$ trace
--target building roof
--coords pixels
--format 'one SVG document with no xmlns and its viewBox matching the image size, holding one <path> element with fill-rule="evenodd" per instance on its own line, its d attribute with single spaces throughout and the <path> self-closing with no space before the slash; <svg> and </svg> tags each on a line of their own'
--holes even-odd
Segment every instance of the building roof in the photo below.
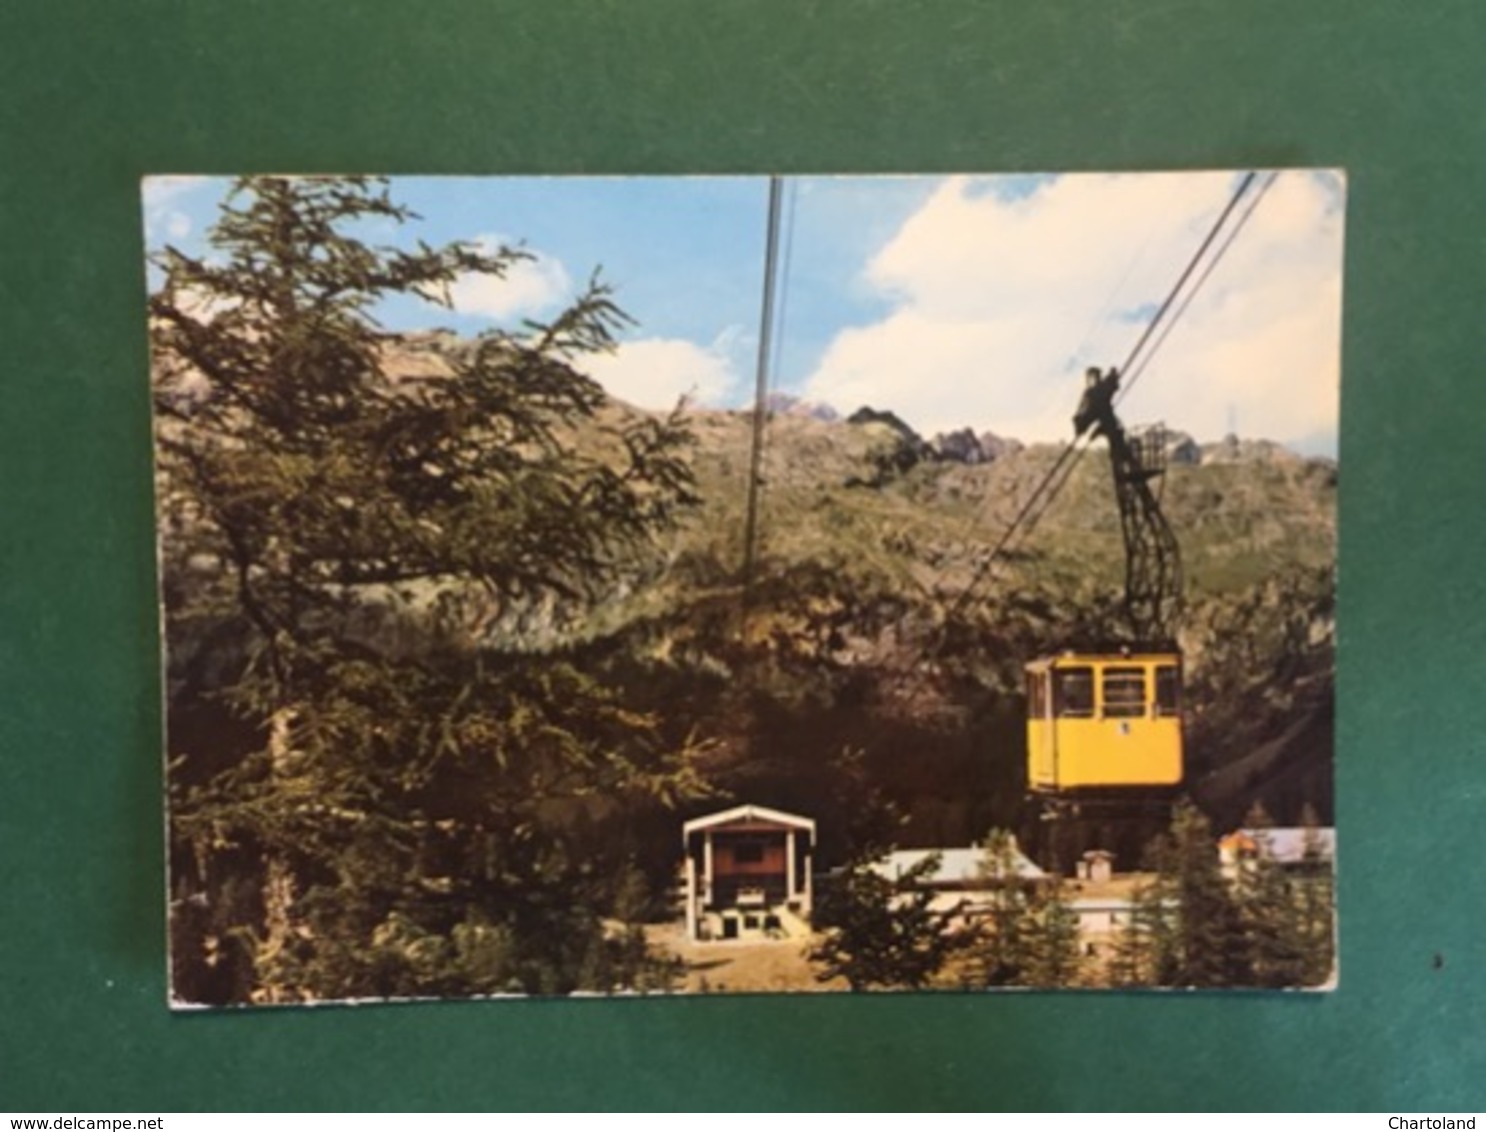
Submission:
<svg viewBox="0 0 1486 1132">
<path fill-rule="evenodd" d="M 1282 864 L 1299 864 L 1305 860 L 1308 845 L 1313 845 L 1321 860 L 1335 860 L 1336 830 L 1330 827 L 1275 827 L 1271 828 L 1240 829 L 1222 839 L 1220 848 L 1228 850 L 1246 845 L 1256 850 L 1262 845 L 1267 858 Z"/>
<path fill-rule="evenodd" d="M 968 887 L 996 878 L 989 872 L 986 849 L 977 845 L 963 848 L 921 849 L 897 850 L 872 866 L 874 872 L 890 880 L 897 880 L 933 854 L 940 854 L 939 867 L 922 882 L 934 887 L 952 885 Z M 1011 872 L 1017 879 L 1036 880 L 1045 878 L 1046 873 L 1013 845 L 1010 851 Z"/>
<path fill-rule="evenodd" d="M 814 837 L 816 823 L 811 819 L 756 805 L 746 804 L 690 820 L 683 825 L 683 838 L 689 838 L 693 833 L 743 823 L 760 823 L 804 830 Z"/>
</svg>

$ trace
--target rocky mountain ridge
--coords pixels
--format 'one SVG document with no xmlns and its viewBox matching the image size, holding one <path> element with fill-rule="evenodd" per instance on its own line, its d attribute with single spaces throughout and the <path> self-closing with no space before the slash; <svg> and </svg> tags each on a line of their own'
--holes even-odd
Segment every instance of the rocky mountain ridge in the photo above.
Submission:
<svg viewBox="0 0 1486 1132">
<path fill-rule="evenodd" d="M 911 459 L 929 459 L 974 465 L 983 464 L 1026 449 L 1028 442 L 988 430 L 977 430 L 969 425 L 925 437 L 894 412 L 865 405 L 844 416 L 834 406 L 775 391 L 765 401 L 770 420 L 789 415 L 832 424 L 845 418 L 847 423 L 860 426 L 881 425 L 898 438 Z M 1162 432 L 1168 463 L 1187 465 L 1232 463 L 1301 461 L 1306 458 L 1285 445 L 1271 440 L 1239 437 L 1231 432 L 1217 441 L 1198 442 L 1188 432 L 1157 426 L 1137 426 L 1130 429 L 1134 435 L 1144 435 L 1157 428 Z"/>
</svg>

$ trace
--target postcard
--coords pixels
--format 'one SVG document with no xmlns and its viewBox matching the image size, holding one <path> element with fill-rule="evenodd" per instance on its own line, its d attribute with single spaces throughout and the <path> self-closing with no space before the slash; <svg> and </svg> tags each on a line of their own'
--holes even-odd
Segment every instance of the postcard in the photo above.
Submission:
<svg viewBox="0 0 1486 1132">
<path fill-rule="evenodd" d="M 164 664 L 171 1004 L 177 1008 L 507 996 L 1070 988 L 1327 988 L 1337 985 L 1333 733 L 1336 508 L 1345 175 L 1300 169 L 1050 175 L 623 177 L 149 177 L 143 187 Z"/>
</svg>

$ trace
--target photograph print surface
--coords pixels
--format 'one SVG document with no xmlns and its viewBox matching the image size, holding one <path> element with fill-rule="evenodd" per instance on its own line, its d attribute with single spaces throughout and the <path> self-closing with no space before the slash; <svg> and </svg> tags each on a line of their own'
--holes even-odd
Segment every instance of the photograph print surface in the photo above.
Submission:
<svg viewBox="0 0 1486 1132">
<path fill-rule="evenodd" d="M 588 178 L 148 177 L 143 188 L 165 680 L 171 998 L 176 1008 L 521 995 L 1186 987 L 1328 988 L 1337 984 L 1333 751 L 1336 509 L 1344 175 L 1326 170 L 1033 176 Z"/>
</svg>

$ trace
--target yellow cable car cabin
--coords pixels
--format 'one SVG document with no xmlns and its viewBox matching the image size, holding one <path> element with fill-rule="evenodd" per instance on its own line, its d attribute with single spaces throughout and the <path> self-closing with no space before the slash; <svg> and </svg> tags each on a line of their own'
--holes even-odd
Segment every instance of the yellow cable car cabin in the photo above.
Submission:
<svg viewBox="0 0 1486 1132">
<path fill-rule="evenodd" d="M 1113 653 L 1071 651 L 1026 665 L 1028 702 L 1028 787 L 1040 794 L 1157 792 L 1178 787 L 1184 778 L 1181 712 L 1181 656 L 1177 651 L 1133 650 Z"/>
</svg>

